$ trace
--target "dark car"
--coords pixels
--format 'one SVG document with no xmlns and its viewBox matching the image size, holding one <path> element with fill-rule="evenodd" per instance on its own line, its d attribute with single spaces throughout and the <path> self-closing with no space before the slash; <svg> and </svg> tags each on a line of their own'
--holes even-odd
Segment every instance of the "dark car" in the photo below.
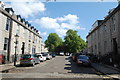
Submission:
<svg viewBox="0 0 120 80">
<path fill-rule="evenodd" d="M 79 55 L 79 56 L 77 60 L 77 64 L 80 65 L 90 66 L 91 64 L 91 62 L 88 56 L 84 55 Z"/>
<path fill-rule="evenodd" d="M 56 54 L 51 54 L 52 57 L 56 57 Z"/>
<path fill-rule="evenodd" d="M 37 55 L 35 54 L 25 54 L 21 56 L 20 61 L 20 65 L 23 65 L 21 66 L 26 65 L 30 65 L 34 66 L 36 63 L 40 63 L 40 61 Z"/>
<path fill-rule="evenodd" d="M 78 57 L 80 54 L 76 53 L 77 54 L 72 54 L 72 60 L 76 62 Z"/>
</svg>

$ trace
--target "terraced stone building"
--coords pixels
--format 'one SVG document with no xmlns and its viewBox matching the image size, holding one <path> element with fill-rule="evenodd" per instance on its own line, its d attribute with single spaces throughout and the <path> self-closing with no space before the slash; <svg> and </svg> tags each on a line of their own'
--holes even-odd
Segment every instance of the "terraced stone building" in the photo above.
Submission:
<svg viewBox="0 0 120 80">
<path fill-rule="evenodd" d="M 13 62 L 14 60 L 15 50 L 15 46 L 16 48 L 17 59 L 19 60 L 19 58 L 21 55 L 22 54 L 28 54 L 41 53 L 41 39 L 42 39 L 39 33 L 38 34 L 38 30 L 33 26 L 31 26 L 31 24 L 19 15 L 14 14 L 14 10 L 11 8 L 4 8 L 4 5 L 1 1 L 0 4 L 0 54 L 4 56 L 5 62 Z M 17 36 L 18 38 L 16 38 Z M 17 41 L 15 40 L 17 39 Z"/>
<path fill-rule="evenodd" d="M 87 47 L 88 47 L 87 51 L 89 54 L 93 54 L 99 56 L 99 55 L 103 56 L 111 53 L 114 54 L 120 54 L 120 3 L 116 8 L 112 9 L 108 12 L 108 15 L 103 19 L 105 20 L 98 20 L 93 24 L 92 28 L 86 38 L 87 38 Z"/>
</svg>

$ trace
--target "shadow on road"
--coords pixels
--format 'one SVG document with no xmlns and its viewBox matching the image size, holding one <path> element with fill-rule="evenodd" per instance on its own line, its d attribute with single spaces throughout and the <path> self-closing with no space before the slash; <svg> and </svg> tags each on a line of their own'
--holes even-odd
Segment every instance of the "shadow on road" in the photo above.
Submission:
<svg viewBox="0 0 120 80">
<path fill-rule="evenodd" d="M 17 64 L 16 67 L 33 67 L 30 65 L 23 65 Z"/>
<path fill-rule="evenodd" d="M 72 59 L 68 57 L 69 58 L 65 58 L 65 60 L 68 60 L 69 64 L 65 64 L 66 66 L 65 65 L 64 69 L 69 70 L 71 71 L 67 73 L 78 73 L 91 74 L 96 74 L 96 72 L 92 67 L 84 66 L 79 66 L 73 61 L 72 60 Z"/>
</svg>

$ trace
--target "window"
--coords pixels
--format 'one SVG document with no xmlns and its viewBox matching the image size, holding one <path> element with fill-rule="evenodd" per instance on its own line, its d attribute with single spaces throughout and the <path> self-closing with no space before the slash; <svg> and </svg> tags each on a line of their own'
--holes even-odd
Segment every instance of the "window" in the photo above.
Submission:
<svg viewBox="0 0 120 80">
<path fill-rule="evenodd" d="M 27 29 L 23 28 L 23 34 L 25 38 L 26 36 L 27 32 L 26 34 L 26 30 Z"/>
<path fill-rule="evenodd" d="M 19 35 L 20 33 L 20 26 L 21 25 L 17 24 L 16 29 L 16 34 Z"/>
<path fill-rule="evenodd" d="M 29 30 L 29 39 L 31 39 L 31 32 Z"/>
<path fill-rule="evenodd" d="M 107 41 L 104 41 L 104 50 L 106 54 L 107 48 Z"/>
<path fill-rule="evenodd" d="M 95 44 L 95 49 L 97 49 L 97 46 Z"/>
<path fill-rule="evenodd" d="M 35 54 L 36 50 L 36 46 L 33 46 L 32 49 L 32 54 Z"/>
<path fill-rule="evenodd" d="M 31 46 L 32 45 L 28 44 L 28 52 L 30 52 Z"/>
<path fill-rule="evenodd" d="M 106 25 L 104 25 L 104 26 L 104 30 L 106 33 L 107 29 Z"/>
<path fill-rule="evenodd" d="M 33 34 L 33 41 L 35 41 L 35 34 Z"/>
<path fill-rule="evenodd" d="M 111 19 L 111 23 L 112 31 L 115 31 L 116 29 L 116 22 L 115 17 L 114 15 Z"/>
<path fill-rule="evenodd" d="M 5 38 L 4 41 L 4 50 L 7 50 L 8 48 L 8 38 Z"/>
<path fill-rule="evenodd" d="M 10 18 L 7 18 L 6 25 L 6 29 L 8 32 L 10 25 Z"/>
</svg>

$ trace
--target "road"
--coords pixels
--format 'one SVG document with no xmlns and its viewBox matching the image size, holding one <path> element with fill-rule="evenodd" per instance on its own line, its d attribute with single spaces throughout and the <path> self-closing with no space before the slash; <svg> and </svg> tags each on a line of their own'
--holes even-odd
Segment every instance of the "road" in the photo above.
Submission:
<svg viewBox="0 0 120 80">
<path fill-rule="evenodd" d="M 76 63 L 71 60 L 68 56 L 58 56 L 50 60 L 43 62 L 42 62 L 39 64 L 35 65 L 35 67 L 21 67 L 19 66 L 14 69 L 10 71 L 8 72 L 10 73 L 3 73 L 2 76 L 4 78 L 37 78 L 35 79 L 42 78 L 84 78 L 94 80 L 99 80 L 100 77 L 100 79 L 101 80 L 102 80 L 101 78 L 104 77 L 97 74 L 99 73 L 92 68 L 93 67 L 89 67 L 81 66 L 81 67 L 76 65 Z"/>
</svg>

